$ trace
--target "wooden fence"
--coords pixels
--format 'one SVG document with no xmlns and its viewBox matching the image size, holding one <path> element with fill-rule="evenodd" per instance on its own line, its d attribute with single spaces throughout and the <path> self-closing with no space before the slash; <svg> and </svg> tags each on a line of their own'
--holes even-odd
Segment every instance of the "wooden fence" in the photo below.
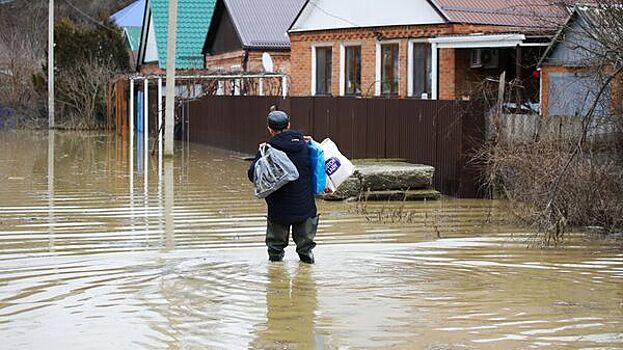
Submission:
<svg viewBox="0 0 623 350">
<path fill-rule="evenodd" d="M 415 163 L 435 166 L 434 187 L 445 194 L 460 197 L 479 197 L 479 170 L 469 163 L 475 149 L 483 144 L 485 127 L 484 110 L 473 103 L 460 101 L 443 101 L 400 99 L 368 99 L 341 97 L 291 97 L 284 99 L 277 97 L 237 96 L 210 96 L 190 103 L 188 107 L 190 141 L 244 153 L 254 154 L 259 143 L 267 140 L 266 116 L 271 105 L 277 105 L 279 110 L 287 111 L 291 118 L 292 128 L 300 130 L 320 141 L 329 136 L 348 158 L 396 158 Z"/>
</svg>

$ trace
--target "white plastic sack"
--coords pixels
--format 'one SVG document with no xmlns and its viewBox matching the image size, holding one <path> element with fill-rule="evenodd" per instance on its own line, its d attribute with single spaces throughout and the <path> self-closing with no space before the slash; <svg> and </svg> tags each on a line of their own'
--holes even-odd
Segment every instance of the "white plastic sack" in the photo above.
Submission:
<svg viewBox="0 0 623 350">
<path fill-rule="evenodd" d="M 259 198 L 264 198 L 277 190 L 287 183 L 295 180 L 299 178 L 299 174 L 297 168 L 284 152 L 274 148 L 268 144 L 264 144 L 259 148 L 260 158 L 256 161 L 254 169 L 254 174 L 255 196 Z"/>
<path fill-rule="evenodd" d="M 327 138 L 322 141 L 321 146 L 323 150 L 325 159 L 325 169 L 328 179 L 327 183 L 333 192 L 349 177 L 354 173 L 355 168 L 351 161 L 346 158 L 339 150 L 335 144 L 331 139 Z"/>
</svg>

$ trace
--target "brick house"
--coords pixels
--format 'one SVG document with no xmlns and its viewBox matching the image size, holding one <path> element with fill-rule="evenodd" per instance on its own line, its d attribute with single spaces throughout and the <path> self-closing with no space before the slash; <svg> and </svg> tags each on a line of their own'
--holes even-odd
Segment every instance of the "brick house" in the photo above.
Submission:
<svg viewBox="0 0 623 350">
<path fill-rule="evenodd" d="M 574 6 L 571 14 L 555 36 L 539 63 L 541 82 L 541 114 L 551 116 L 584 116 L 596 100 L 598 92 L 604 86 L 604 91 L 596 105 L 596 116 L 604 116 L 613 111 L 621 113 L 623 97 L 623 82 L 620 76 L 609 84 L 605 85 L 605 80 L 612 71 L 612 67 L 602 62 L 612 62 L 612 58 L 607 58 L 607 51 L 616 52 L 617 48 L 607 47 L 619 44 L 620 38 L 610 41 L 609 36 L 619 38 L 623 31 L 620 22 L 610 20 L 623 17 L 623 8 L 619 6 L 614 6 L 605 10 L 597 6 L 584 6 Z"/>
<path fill-rule="evenodd" d="M 203 53 L 205 57 L 205 65 L 209 70 L 224 73 L 259 73 L 264 72 L 262 57 L 265 52 L 269 54 L 273 63 L 273 72 L 288 73 L 290 66 L 290 44 L 287 32 L 290 25 L 304 4 L 304 0 L 266 0 L 262 1 L 248 0 L 217 0 L 215 9 L 203 48 Z"/>
<path fill-rule="evenodd" d="M 508 81 L 514 80 L 522 85 L 522 98 L 533 100 L 538 99 L 538 80 L 533 77 L 533 72 L 553 32 L 553 25 L 562 22 L 567 15 L 566 8 L 547 4 L 546 0 L 515 0 L 510 2 L 500 0 L 488 1 L 486 5 L 477 0 L 464 0 L 459 3 L 455 0 L 394 0 L 388 1 L 358 0 L 308 0 L 289 29 L 291 48 L 291 94 L 301 96 L 307 95 L 358 96 L 389 96 L 431 99 L 473 99 L 481 97 L 488 78 L 496 78 L 505 70 Z"/>
</svg>

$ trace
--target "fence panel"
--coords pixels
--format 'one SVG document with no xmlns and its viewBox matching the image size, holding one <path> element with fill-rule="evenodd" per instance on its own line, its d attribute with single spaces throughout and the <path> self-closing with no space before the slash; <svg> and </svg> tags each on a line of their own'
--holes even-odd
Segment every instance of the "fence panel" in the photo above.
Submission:
<svg viewBox="0 0 623 350">
<path fill-rule="evenodd" d="M 405 99 L 374 99 L 318 97 L 294 97 L 283 99 L 278 97 L 212 96 L 190 103 L 190 141 L 250 154 L 254 154 L 258 143 L 267 139 L 266 126 L 266 115 L 271 105 L 276 105 L 290 114 L 293 127 L 320 140 L 330 136 L 346 156 L 353 158 L 401 158 L 411 162 L 431 165 L 436 168 L 434 180 L 435 188 L 445 194 L 472 197 L 478 195 L 478 169 L 467 163 L 474 149 L 480 146 L 484 139 L 484 119 L 482 109 L 472 108 L 470 103 L 450 101 L 428 101 Z"/>
<path fill-rule="evenodd" d="M 436 167 L 435 173 L 434 183 L 436 187 L 443 188 L 450 193 L 457 193 L 460 187 L 460 176 L 462 165 L 460 161 L 461 153 L 461 140 L 462 136 L 461 129 L 461 122 L 462 116 L 456 112 L 455 103 L 441 106 L 436 112 L 435 117 L 435 139 L 436 149 L 433 155 L 435 160 L 431 163 Z"/>
<path fill-rule="evenodd" d="M 293 128 L 302 131 L 306 135 L 311 135 L 313 130 L 312 123 L 313 118 L 314 106 L 313 101 L 311 101 L 311 97 L 300 97 L 298 98 L 293 98 L 289 99 L 290 103 L 289 110 L 286 110 L 291 117 L 291 123 Z"/>
<path fill-rule="evenodd" d="M 371 158 L 387 158 L 386 145 L 386 134 L 387 136 L 386 127 L 386 100 L 380 99 L 367 99 L 366 102 L 367 117 L 366 124 L 366 133 L 365 135 L 367 156 Z"/>
</svg>

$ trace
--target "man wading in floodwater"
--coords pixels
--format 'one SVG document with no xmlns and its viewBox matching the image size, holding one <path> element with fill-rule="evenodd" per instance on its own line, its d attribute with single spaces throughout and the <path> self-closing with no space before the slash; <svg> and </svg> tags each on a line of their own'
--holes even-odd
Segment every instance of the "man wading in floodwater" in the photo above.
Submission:
<svg viewBox="0 0 623 350">
<path fill-rule="evenodd" d="M 285 185 L 265 198 L 268 206 L 266 241 L 270 261 L 281 261 L 284 256 L 284 249 L 288 245 L 290 228 L 292 228 L 292 237 L 297 246 L 296 250 L 302 262 L 314 264 L 314 257 L 312 250 L 316 244 L 314 240 L 319 220 L 311 185 L 311 174 L 307 143 L 304 138 L 303 134 L 297 131 L 290 130 L 290 123 L 288 115 L 281 111 L 272 111 L 267 116 L 268 131 L 272 137 L 267 141 L 271 146 L 286 153 L 288 157 L 295 165 L 299 173 L 299 178 Z M 248 171 L 249 180 L 253 182 L 253 177 L 255 165 L 260 156 L 259 151 Z"/>
</svg>

